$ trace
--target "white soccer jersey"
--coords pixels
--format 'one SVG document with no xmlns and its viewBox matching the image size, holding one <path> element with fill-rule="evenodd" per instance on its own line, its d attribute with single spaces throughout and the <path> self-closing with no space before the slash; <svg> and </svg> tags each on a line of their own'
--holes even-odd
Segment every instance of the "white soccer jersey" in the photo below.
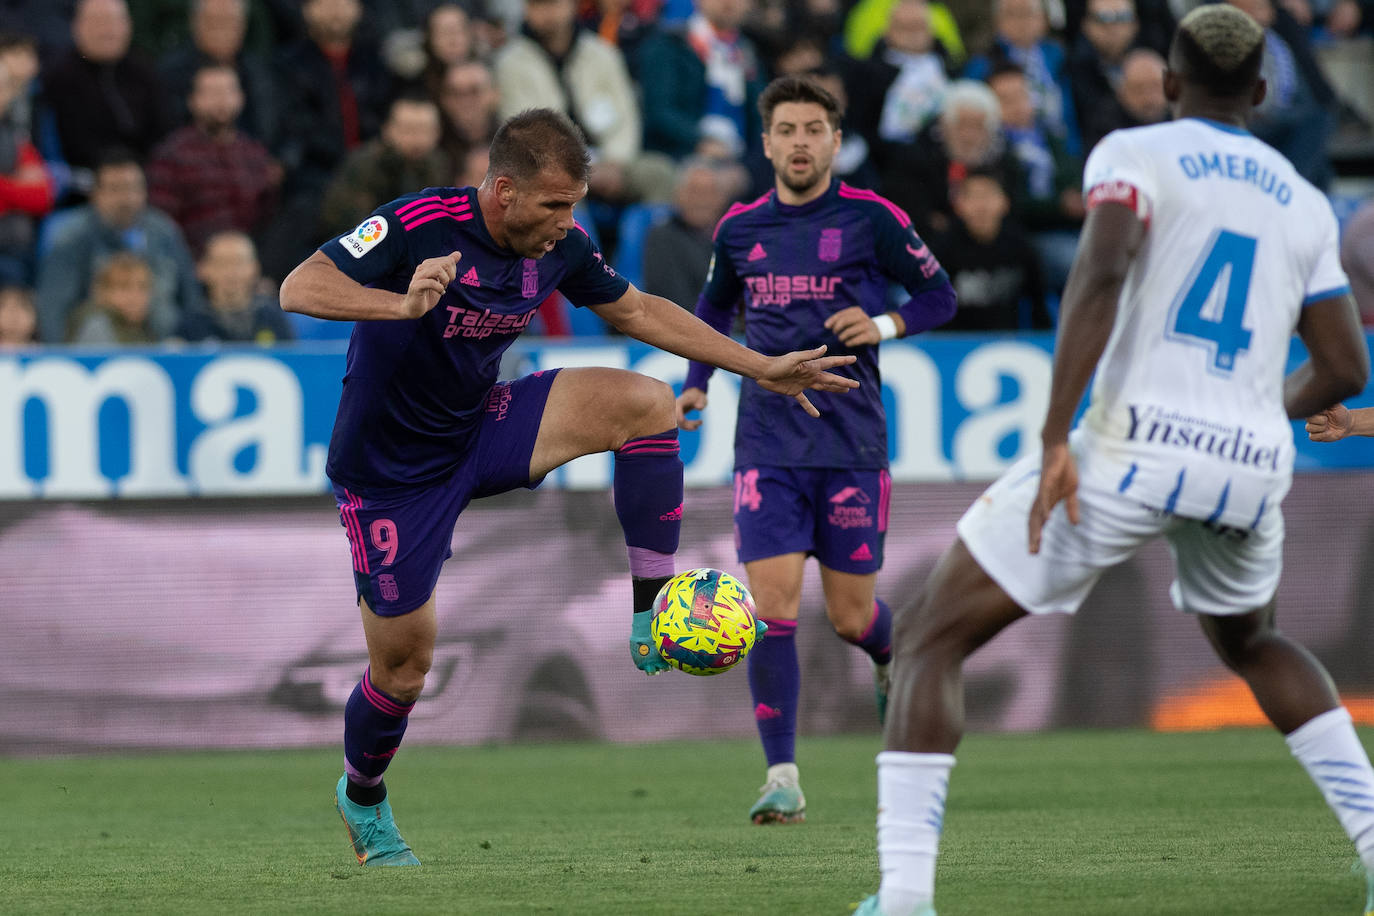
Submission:
<svg viewBox="0 0 1374 916">
<path fill-rule="evenodd" d="M 1338 259 L 1338 226 L 1327 199 L 1297 173 L 1284 157 L 1246 132 L 1213 122 L 1192 118 L 1111 133 L 1092 150 L 1083 184 L 1090 208 L 1109 200 L 1131 205 L 1147 224 L 1144 240 L 1122 288 L 1116 322 L 1096 372 L 1089 408 L 1082 422 L 1080 472 L 1084 485 L 1113 490 L 1155 509 L 1244 529 L 1256 527 L 1266 510 L 1276 508 L 1289 487 L 1294 453 L 1293 433 L 1283 406 L 1283 383 L 1290 341 L 1303 306 L 1349 289 Z"/>
</svg>

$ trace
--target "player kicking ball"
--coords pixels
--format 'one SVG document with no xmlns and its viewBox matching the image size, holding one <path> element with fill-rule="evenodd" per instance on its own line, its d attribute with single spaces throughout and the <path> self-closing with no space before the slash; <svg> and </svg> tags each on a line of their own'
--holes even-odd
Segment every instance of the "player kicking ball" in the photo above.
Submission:
<svg viewBox="0 0 1374 916">
<path fill-rule="evenodd" d="M 420 864 L 394 823 L 382 776 L 397 751 L 430 667 L 437 629 L 434 590 L 458 516 L 472 499 L 539 484 L 550 471 L 583 454 L 614 451 L 614 505 L 625 534 L 633 592 L 631 655 L 635 665 L 651 675 L 667 668 L 648 634 L 653 597 L 672 575 L 681 524 L 683 481 L 672 389 L 662 382 L 624 370 L 587 368 L 542 371 L 510 382 L 497 382 L 502 355 L 554 289 L 635 339 L 742 374 L 772 392 L 794 397 L 807 415 L 819 416 L 804 390 L 841 393 L 860 383 L 826 371 L 855 361 L 851 355 L 824 356 L 824 347 L 769 357 L 745 348 L 665 299 L 641 293 L 616 273 L 573 219 L 573 207 L 586 194 L 589 159 L 580 129 L 558 112 L 535 108 L 503 123 L 491 145 L 489 170 L 479 188 L 431 188 L 381 206 L 355 230 L 329 241 L 288 276 L 281 289 L 282 308 L 322 318 L 355 321 L 327 465 L 349 544 L 370 663 L 344 709 L 344 772 L 335 797 L 359 862 L 369 866 Z"/>
<path fill-rule="evenodd" d="M 1264 29 L 1234 6 L 1200 6 L 1182 19 L 1173 39 L 1164 87 L 1178 120 L 1109 134 L 1091 153 L 1083 178 L 1089 213 L 1065 296 L 1041 453 L 1018 462 L 980 497 L 957 524 L 958 539 L 942 558 L 917 604 L 897 622 L 892 697 L 878 770 L 878 852 L 882 887 L 857 909 L 862 916 L 931 914 L 946 789 L 963 729 L 963 660 L 1005 627 L 1028 614 L 1074 613 L 1102 573 L 1157 538 L 1168 540 L 1177 570 L 1170 596 L 1181 611 L 1193 614 L 1221 660 L 1245 682 L 1354 842 L 1367 871 L 1374 875 L 1374 770 L 1327 673 L 1312 655 L 1274 627 L 1284 531 L 1280 504 L 1289 487 L 1295 450 L 1289 419 L 1314 415 L 1362 389 L 1370 371 L 1364 336 L 1338 257 L 1336 220 L 1326 199 L 1273 150 L 1244 130 L 1246 114 L 1263 99 Z M 1295 329 L 1309 349 L 1310 361 L 1284 378 L 1290 338 Z M 1090 407 L 1072 436 L 1068 428 L 1093 371 Z"/>
<path fill-rule="evenodd" d="M 748 346 L 767 354 L 820 345 L 857 357 L 852 372 L 864 384 L 851 398 L 817 395 L 823 416 L 815 423 L 747 379 L 741 384 L 735 442 L 734 517 L 738 554 L 767 631 L 747 659 L 753 709 L 767 764 L 765 783 L 748 817 L 757 825 L 803 821 L 805 806 L 795 754 L 800 678 L 796 634 L 805 560 L 812 554 L 818 559 L 828 620 L 840 638 L 864 651 L 873 663 L 880 720 L 886 707 L 892 612 L 875 594 L 876 575 L 882 564 L 891 486 L 878 354 L 880 341 L 915 334 L 950 320 L 957 300 L 946 275 L 903 211 L 873 192 L 850 187 L 832 177 L 832 162 L 841 142 L 839 104 L 818 82 L 802 76 L 773 80 L 760 97 L 764 147 L 775 171 L 775 189 L 754 202 L 732 206 L 716 228 L 712 266 L 695 313 L 714 328 L 725 332 L 742 303 Z M 706 407 L 710 364 L 693 362 L 678 402 L 678 423 L 688 430 L 701 425 L 686 415 Z M 908 300 L 888 312 L 888 288 L 894 284 L 905 288 Z"/>
</svg>

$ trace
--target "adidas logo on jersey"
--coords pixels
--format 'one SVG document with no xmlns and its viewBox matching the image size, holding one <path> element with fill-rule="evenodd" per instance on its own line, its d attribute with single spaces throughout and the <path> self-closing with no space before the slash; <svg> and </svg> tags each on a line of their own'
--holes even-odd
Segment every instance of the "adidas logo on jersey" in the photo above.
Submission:
<svg viewBox="0 0 1374 916">
<path fill-rule="evenodd" d="M 469 268 L 467 272 L 460 277 L 460 283 L 470 286 L 480 288 L 481 284 L 476 271 L 475 266 Z"/>
<path fill-rule="evenodd" d="M 765 259 L 767 255 L 761 244 L 756 242 L 747 256 L 747 261 L 752 262 Z"/>
<path fill-rule="evenodd" d="M 853 561 L 860 562 L 871 561 L 873 557 L 872 553 L 867 543 L 865 543 L 849 555 L 849 559 Z"/>
</svg>

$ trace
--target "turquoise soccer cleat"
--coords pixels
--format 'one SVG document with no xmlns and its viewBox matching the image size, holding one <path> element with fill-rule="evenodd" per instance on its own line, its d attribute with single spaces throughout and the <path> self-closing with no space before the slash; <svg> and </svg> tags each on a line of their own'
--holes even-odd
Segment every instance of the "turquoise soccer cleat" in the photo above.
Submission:
<svg viewBox="0 0 1374 916">
<path fill-rule="evenodd" d="M 851 905 L 852 916 L 888 916 L 880 907 L 878 894 L 873 894 L 856 905 Z M 910 916 L 936 916 L 936 912 L 931 904 L 927 903 L 917 908 Z"/>
<path fill-rule="evenodd" d="M 770 768 L 768 780 L 760 789 L 761 795 L 749 812 L 750 821 L 757 825 L 798 823 L 805 820 L 805 799 L 800 787 L 795 764 L 780 764 Z"/>
<path fill-rule="evenodd" d="M 669 669 L 669 665 L 655 645 L 651 634 L 652 610 L 645 610 L 632 614 L 632 634 L 629 641 L 634 664 L 639 669 L 649 675 L 654 675 Z"/>
<path fill-rule="evenodd" d="M 359 806 L 346 797 L 346 775 L 341 777 L 336 788 L 336 806 L 346 826 L 354 852 L 360 865 L 372 867 L 417 866 L 421 863 L 400 835 L 394 822 L 389 802 L 385 800 L 375 806 Z"/>
</svg>

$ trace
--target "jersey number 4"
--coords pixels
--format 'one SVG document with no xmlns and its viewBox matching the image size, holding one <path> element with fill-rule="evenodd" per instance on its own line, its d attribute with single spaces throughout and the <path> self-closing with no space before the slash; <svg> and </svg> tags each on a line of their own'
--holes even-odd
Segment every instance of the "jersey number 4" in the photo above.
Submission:
<svg viewBox="0 0 1374 916">
<path fill-rule="evenodd" d="M 1256 238 L 1221 229 L 1213 237 L 1207 249 L 1190 272 L 1189 278 L 1176 297 L 1171 313 L 1168 335 L 1171 339 L 1205 347 L 1211 352 L 1212 369 L 1229 374 L 1233 368 L 1237 355 L 1250 347 L 1251 332 L 1243 326 L 1257 244 Z M 1220 295 L 1215 295 L 1220 284 Z"/>
</svg>

